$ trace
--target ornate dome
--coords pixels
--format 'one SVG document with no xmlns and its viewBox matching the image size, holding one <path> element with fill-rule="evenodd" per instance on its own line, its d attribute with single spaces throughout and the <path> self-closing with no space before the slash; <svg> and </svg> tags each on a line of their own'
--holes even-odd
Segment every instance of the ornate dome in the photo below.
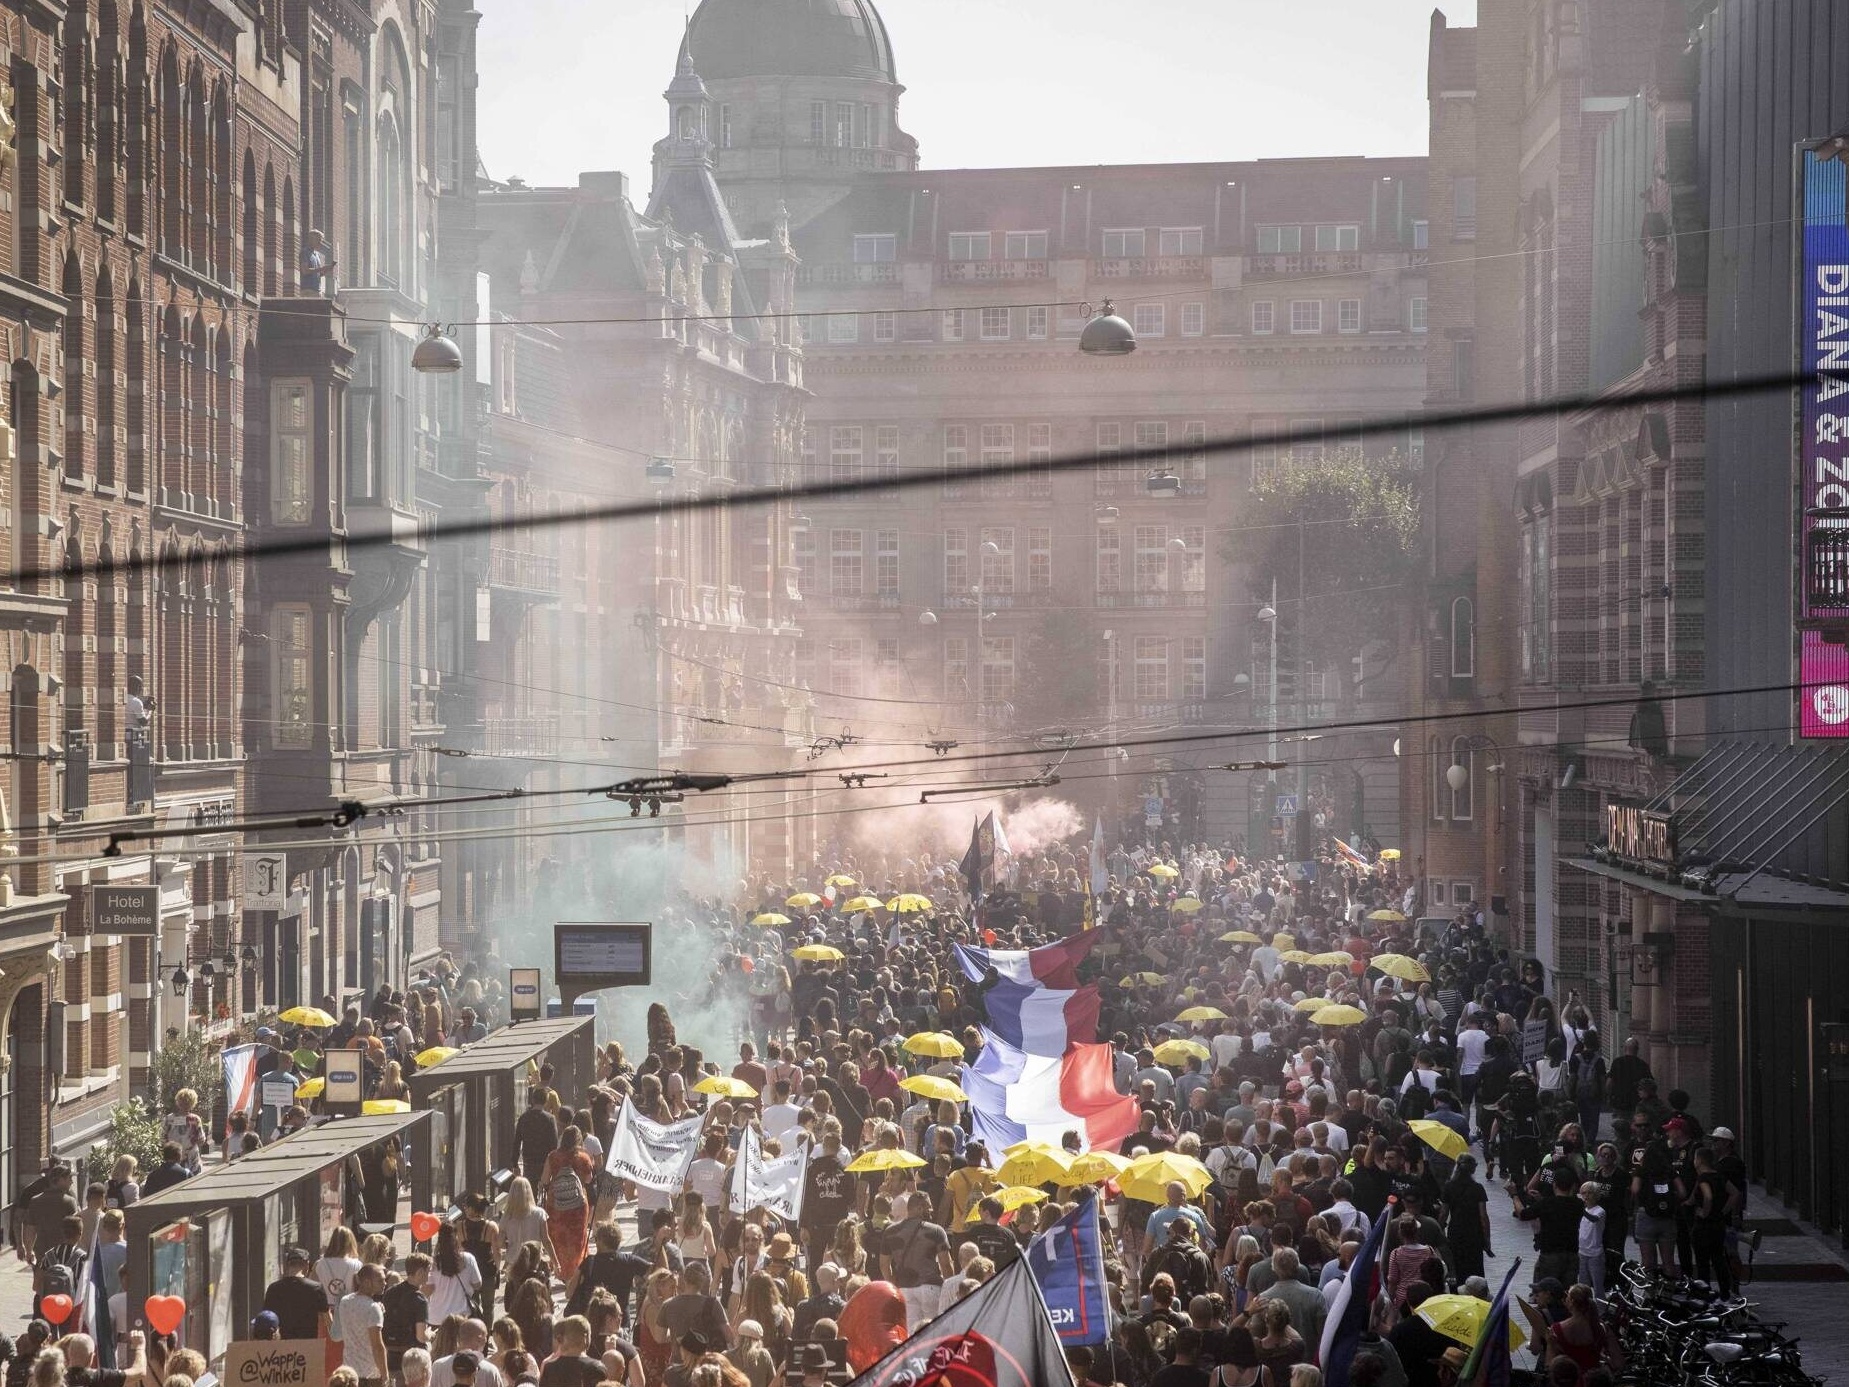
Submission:
<svg viewBox="0 0 1849 1387">
<path fill-rule="evenodd" d="M 702 0 L 683 41 L 682 56 L 691 56 L 694 67 L 704 79 L 787 76 L 885 80 L 896 83 L 895 65 L 885 25 L 871 0 Z"/>
</svg>

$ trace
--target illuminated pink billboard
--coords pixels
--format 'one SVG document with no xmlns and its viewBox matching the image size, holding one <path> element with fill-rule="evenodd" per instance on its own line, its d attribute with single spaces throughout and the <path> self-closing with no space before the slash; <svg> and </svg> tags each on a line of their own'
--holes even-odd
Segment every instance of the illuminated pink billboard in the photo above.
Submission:
<svg viewBox="0 0 1849 1387">
<path fill-rule="evenodd" d="M 1849 488 L 1849 163 L 1813 149 L 1800 152 L 1800 194 L 1804 232 L 1798 327 L 1803 372 L 1816 378 L 1801 390 L 1800 483 L 1800 553 L 1799 731 L 1803 738 L 1849 739 Z"/>
</svg>

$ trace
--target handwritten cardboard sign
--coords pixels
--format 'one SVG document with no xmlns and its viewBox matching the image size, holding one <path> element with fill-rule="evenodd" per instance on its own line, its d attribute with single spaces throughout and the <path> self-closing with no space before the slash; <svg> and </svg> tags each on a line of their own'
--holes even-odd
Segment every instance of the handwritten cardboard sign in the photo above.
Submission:
<svg viewBox="0 0 1849 1387">
<path fill-rule="evenodd" d="M 325 1342 L 318 1339 L 293 1340 L 249 1340 L 232 1342 L 227 1348 L 222 1382 L 225 1387 L 323 1387 L 327 1377 L 325 1366 Z"/>
</svg>

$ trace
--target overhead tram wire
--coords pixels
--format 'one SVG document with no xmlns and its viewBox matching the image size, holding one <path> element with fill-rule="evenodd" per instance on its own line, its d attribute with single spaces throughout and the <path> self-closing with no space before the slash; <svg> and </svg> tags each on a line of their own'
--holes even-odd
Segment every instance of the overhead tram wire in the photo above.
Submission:
<svg viewBox="0 0 1849 1387">
<path fill-rule="evenodd" d="M 1270 447 L 1296 447 L 1312 441 L 1341 444 L 1371 437 L 1402 435 L 1414 425 L 1428 432 L 1515 422 L 1549 415 L 1594 413 L 1691 400 L 1721 400 L 1795 391 L 1820 379 L 1814 374 L 1785 372 L 1712 383 L 1670 386 L 1608 394 L 1591 393 L 1437 413 L 1398 412 L 1390 417 L 1299 432 L 1288 428 L 1239 437 L 1178 442 L 1125 449 L 1102 460 L 1115 468 L 1168 465 L 1210 454 L 1239 454 Z M 622 520 L 638 520 L 869 493 L 911 490 L 940 484 L 1096 469 L 1102 462 L 1094 451 L 1055 458 L 949 467 L 921 475 L 822 480 L 677 497 L 663 496 L 557 514 L 437 521 L 420 528 L 423 541 L 486 536 L 509 530 L 543 530 Z M 0 574 L 0 582 L 17 585 L 95 576 L 183 569 L 196 560 L 190 555 L 177 552 L 15 568 Z M 222 562 L 325 553 L 330 539 L 326 530 L 312 530 L 298 537 L 229 543 L 215 553 Z M 363 530 L 342 536 L 343 547 L 350 551 L 403 543 L 403 534 L 389 530 Z"/>
</svg>

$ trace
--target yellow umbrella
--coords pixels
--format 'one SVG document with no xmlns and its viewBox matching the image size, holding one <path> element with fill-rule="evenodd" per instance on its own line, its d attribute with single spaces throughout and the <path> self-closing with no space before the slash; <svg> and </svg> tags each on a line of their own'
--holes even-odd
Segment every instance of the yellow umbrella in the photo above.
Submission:
<svg viewBox="0 0 1849 1387">
<path fill-rule="evenodd" d="M 1144 870 L 1150 875 L 1164 879 L 1174 879 L 1180 875 L 1179 869 L 1166 863 L 1157 862 Z"/>
<path fill-rule="evenodd" d="M 809 944 L 798 947 L 794 952 L 794 957 L 803 961 L 820 962 L 841 961 L 845 956 L 842 951 L 832 946 L 821 944 Z"/>
<path fill-rule="evenodd" d="M 334 1027 L 337 1023 L 336 1018 L 321 1009 L 310 1006 L 296 1006 L 279 1014 L 279 1019 L 281 1023 L 317 1029 L 326 1029 Z"/>
<path fill-rule="evenodd" d="M 1354 1006 L 1343 1004 L 1326 1005 L 1311 1015 L 1311 1021 L 1315 1024 L 1327 1026 L 1348 1026 L 1362 1024 L 1367 1018 L 1367 1014 Z"/>
<path fill-rule="evenodd" d="M 968 1096 L 958 1085 L 948 1079 L 931 1075 L 915 1075 L 900 1081 L 900 1088 L 926 1098 L 938 1101 L 965 1102 Z"/>
<path fill-rule="evenodd" d="M 1190 1007 L 1177 1014 L 1176 1019 L 1180 1021 L 1193 1022 L 1211 1021 L 1228 1019 L 1226 1013 L 1215 1007 L 1203 1005 Z"/>
<path fill-rule="evenodd" d="M 854 877 L 844 874 L 834 874 L 825 879 L 825 885 L 841 888 L 854 886 L 858 884 Z"/>
<path fill-rule="evenodd" d="M 1312 962 L 1312 956 L 1302 950 L 1291 949 L 1280 953 L 1279 957 L 1281 962 L 1300 964 L 1307 964 Z"/>
<path fill-rule="evenodd" d="M 885 909 L 885 904 L 876 897 L 863 895 L 852 898 L 838 908 L 839 912 L 848 914 Z"/>
<path fill-rule="evenodd" d="M 758 1097 L 758 1090 L 744 1081 L 726 1075 L 709 1075 L 694 1084 L 694 1092 L 731 1099 L 750 1099 Z"/>
<path fill-rule="evenodd" d="M 1074 1160 L 1066 1179 L 1075 1184 L 1089 1184 L 1118 1179 L 1131 1164 L 1130 1158 L 1106 1150 L 1094 1150 Z"/>
<path fill-rule="evenodd" d="M 923 1159 L 904 1150 L 895 1148 L 871 1150 L 858 1155 L 846 1168 L 850 1172 L 856 1173 L 879 1172 L 898 1169 L 918 1168 L 927 1164 Z"/>
<path fill-rule="evenodd" d="M 1329 999 L 1322 997 L 1306 997 L 1293 1004 L 1293 1009 L 1298 1012 L 1306 1014 L 1312 1014 L 1330 1005 Z"/>
<path fill-rule="evenodd" d="M 1204 909 L 1204 903 L 1196 898 L 1190 896 L 1177 899 L 1170 908 L 1173 913 L 1194 914 Z"/>
<path fill-rule="evenodd" d="M 324 1091 L 326 1081 L 324 1077 L 316 1076 L 305 1081 L 295 1089 L 295 1098 L 303 1100 L 308 1100 L 318 1096 Z"/>
<path fill-rule="evenodd" d="M 1380 861 L 1398 861 L 1401 857 L 1401 851 L 1396 848 L 1388 848 L 1380 851 L 1379 856 Z"/>
<path fill-rule="evenodd" d="M 1163 975 L 1150 971 L 1144 971 L 1127 976 L 1120 981 L 1120 985 L 1127 987 L 1139 983 L 1151 986 L 1161 985 L 1165 980 Z"/>
<path fill-rule="evenodd" d="M 1173 1152 L 1162 1152 L 1135 1158 L 1118 1181 L 1125 1197 L 1159 1205 L 1166 1202 L 1166 1186 L 1173 1181 L 1181 1181 L 1190 1197 L 1197 1197 L 1212 1181 L 1211 1174 L 1205 1165 L 1195 1158 Z"/>
<path fill-rule="evenodd" d="M 461 1052 L 459 1048 L 446 1046 L 433 1046 L 415 1055 L 415 1062 L 419 1069 L 427 1069 L 438 1065 Z"/>
<path fill-rule="evenodd" d="M 913 893 L 903 893 L 886 902 L 886 908 L 896 913 L 902 914 L 927 912 L 933 909 L 933 903 L 925 896 Z"/>
<path fill-rule="evenodd" d="M 810 892 L 800 892 L 786 898 L 785 905 L 801 909 L 810 909 L 822 903 L 822 898 L 817 894 Z"/>
<path fill-rule="evenodd" d="M 754 917 L 751 922 L 754 926 L 769 927 L 783 926 L 792 923 L 790 917 L 776 912 L 765 912 Z"/>
<path fill-rule="evenodd" d="M 983 1198 L 993 1198 L 1001 1202 L 1005 1211 L 1011 1211 L 1027 1205 L 1044 1201 L 1048 1196 L 1044 1190 L 1032 1186 L 1012 1185 L 992 1192 Z M 973 1224 L 980 1221 L 981 1213 L 979 1203 L 972 1207 L 965 1224 Z"/>
<path fill-rule="evenodd" d="M 1287 932 L 1280 931 L 1273 934 L 1271 941 L 1272 946 L 1281 949 L 1294 949 L 1296 945 L 1295 936 Z"/>
<path fill-rule="evenodd" d="M 1441 1155 L 1454 1160 L 1466 1153 L 1468 1146 L 1467 1140 L 1441 1121 L 1425 1119 L 1415 1119 L 1408 1123 L 1409 1129 L 1425 1143 Z"/>
<path fill-rule="evenodd" d="M 1351 955 L 1345 951 L 1329 951 L 1311 956 L 1308 960 L 1310 964 L 1320 967 L 1345 967 L 1353 961 Z"/>
<path fill-rule="evenodd" d="M 362 1110 L 363 1115 L 385 1115 L 411 1112 L 411 1107 L 408 1101 L 395 1099 L 371 1099 L 363 1101 Z"/>
<path fill-rule="evenodd" d="M 955 1037 L 943 1032 L 921 1032 L 908 1037 L 902 1043 L 901 1049 L 909 1053 L 938 1058 L 961 1058 L 965 1053 L 965 1048 Z"/>
<path fill-rule="evenodd" d="M 1468 1347 L 1475 1347 L 1492 1307 L 1489 1301 L 1475 1297 L 1462 1295 L 1429 1296 L 1414 1312 L 1444 1336 Z M 1521 1347 L 1527 1338 L 1513 1314 L 1510 1318 L 1510 1351 Z"/>
<path fill-rule="evenodd" d="M 1264 941 L 1259 935 L 1245 930 L 1235 930 L 1219 936 L 1219 942 L 1254 945 L 1261 945 Z"/>
<path fill-rule="evenodd" d="M 1429 971 L 1417 960 L 1401 954 L 1387 953 L 1374 956 L 1369 962 L 1369 967 L 1400 980 L 1414 982 L 1430 982 Z"/>
<path fill-rule="evenodd" d="M 1365 918 L 1370 921 L 1393 923 L 1405 922 L 1408 917 L 1396 910 L 1389 908 L 1381 908 L 1369 913 Z"/>
<path fill-rule="evenodd" d="M 1073 1159 L 1060 1148 L 1026 1143 L 1019 1144 L 1022 1148 L 1007 1155 L 995 1177 L 1005 1186 L 1022 1185 L 1031 1186 L 1046 1183 L 1063 1183 L 1068 1179 Z"/>
<path fill-rule="evenodd" d="M 1211 1057 L 1211 1052 L 1207 1046 L 1195 1040 L 1175 1039 L 1163 1043 L 1155 1047 L 1153 1053 L 1159 1063 L 1179 1067 L 1184 1066 L 1188 1058 L 1198 1058 L 1204 1062 Z"/>
</svg>

